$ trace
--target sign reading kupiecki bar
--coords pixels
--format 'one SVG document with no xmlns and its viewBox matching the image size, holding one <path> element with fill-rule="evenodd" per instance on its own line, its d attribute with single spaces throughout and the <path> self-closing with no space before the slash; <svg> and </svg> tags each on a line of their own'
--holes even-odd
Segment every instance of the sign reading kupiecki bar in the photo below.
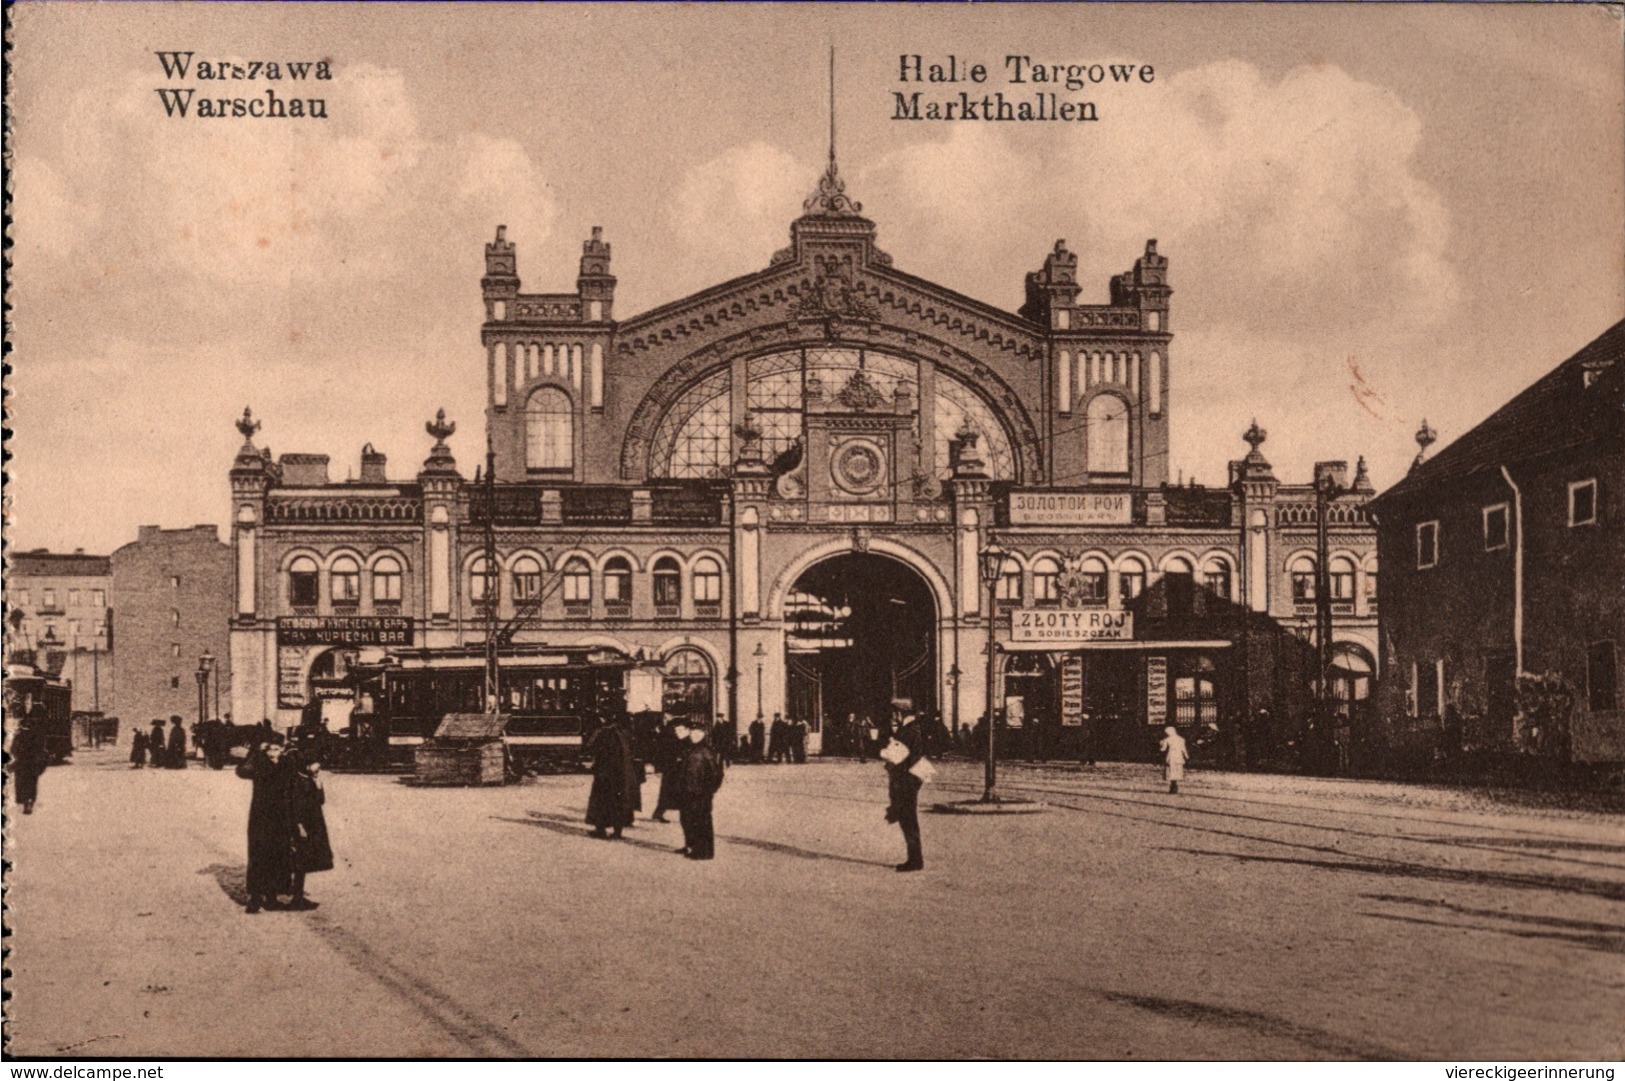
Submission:
<svg viewBox="0 0 1625 1081">
<path fill-rule="evenodd" d="M 378 616 L 294 616 L 277 618 L 277 642 L 283 646 L 322 645 L 387 645 L 410 646 L 413 641 L 413 621 L 412 617 Z"/>
<path fill-rule="evenodd" d="M 1105 609 L 1063 609 L 1026 607 L 1011 612 L 1011 642 L 1051 642 L 1063 646 L 1074 643 L 1133 640 L 1133 616 L 1131 612 Z"/>
</svg>

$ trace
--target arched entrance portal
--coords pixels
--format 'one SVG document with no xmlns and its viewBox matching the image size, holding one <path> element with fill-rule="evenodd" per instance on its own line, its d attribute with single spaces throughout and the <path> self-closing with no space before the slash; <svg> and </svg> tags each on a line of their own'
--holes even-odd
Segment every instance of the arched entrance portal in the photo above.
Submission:
<svg viewBox="0 0 1625 1081">
<path fill-rule="evenodd" d="M 845 722 L 850 715 L 880 723 L 889 720 L 890 701 L 898 696 L 912 699 L 921 716 L 936 709 L 936 608 L 928 585 L 914 570 L 899 561 L 878 554 L 852 552 L 825 559 L 800 574 L 785 601 L 788 720 L 806 720 L 813 731 L 823 733 L 826 721 Z M 844 753 L 844 722 L 822 743 L 826 753 Z"/>
</svg>

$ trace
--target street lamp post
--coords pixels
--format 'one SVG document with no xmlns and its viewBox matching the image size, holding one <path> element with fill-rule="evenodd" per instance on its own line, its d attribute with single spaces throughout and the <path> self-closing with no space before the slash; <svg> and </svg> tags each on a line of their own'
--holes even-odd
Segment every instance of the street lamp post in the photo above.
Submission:
<svg viewBox="0 0 1625 1081">
<path fill-rule="evenodd" d="M 198 721 L 200 725 L 207 720 L 208 690 L 208 683 L 215 659 L 211 651 L 206 649 L 199 660 L 199 666 L 195 674 L 198 691 Z"/>
<path fill-rule="evenodd" d="M 997 725 L 994 706 L 995 698 L 996 654 L 995 629 L 995 600 L 996 586 L 1007 556 L 1006 550 L 991 542 L 979 552 L 979 567 L 987 595 L 986 613 L 987 627 L 986 649 L 987 655 L 986 688 L 984 788 L 982 803 L 998 803 L 996 791 L 996 735 Z"/>
<path fill-rule="evenodd" d="M 757 687 L 757 702 L 756 719 L 759 721 L 763 719 L 763 676 L 765 657 L 767 656 L 764 643 L 758 642 L 752 654 L 756 661 Z"/>
</svg>

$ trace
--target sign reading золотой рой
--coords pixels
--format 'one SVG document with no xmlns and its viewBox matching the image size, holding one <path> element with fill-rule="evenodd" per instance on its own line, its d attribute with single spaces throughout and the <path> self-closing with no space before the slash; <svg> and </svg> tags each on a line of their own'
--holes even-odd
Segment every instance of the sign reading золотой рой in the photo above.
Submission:
<svg viewBox="0 0 1625 1081">
<path fill-rule="evenodd" d="M 1130 524 L 1132 520 L 1132 494 L 1127 492 L 1103 493 L 1032 491 L 1012 491 L 1009 496 L 1009 520 L 1011 525 L 1049 525 Z"/>
<path fill-rule="evenodd" d="M 1045 642 L 1063 646 L 1077 643 L 1133 640 L 1133 614 L 1127 611 L 1104 609 L 1067 609 L 1026 607 L 1011 611 L 1011 642 Z"/>
</svg>

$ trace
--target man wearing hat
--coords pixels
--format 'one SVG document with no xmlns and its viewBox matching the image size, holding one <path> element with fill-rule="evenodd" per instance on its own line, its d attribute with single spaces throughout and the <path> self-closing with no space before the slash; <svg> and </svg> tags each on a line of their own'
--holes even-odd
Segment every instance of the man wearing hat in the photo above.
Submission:
<svg viewBox="0 0 1625 1081">
<path fill-rule="evenodd" d="M 904 835 L 907 857 L 905 862 L 896 866 L 897 872 L 923 871 L 924 865 L 918 814 L 918 794 L 923 782 L 912 770 L 923 757 L 922 732 L 917 724 L 912 699 L 897 699 L 892 701 L 892 710 L 898 723 L 891 737 L 906 750 L 906 756 L 895 762 L 887 761 L 890 803 L 886 813 L 886 821 L 898 824 Z"/>
<path fill-rule="evenodd" d="M 679 738 L 686 738 L 690 744 L 680 764 L 679 803 L 680 817 L 685 839 L 684 854 L 691 860 L 707 860 L 714 858 L 715 848 L 712 812 L 714 795 L 723 781 L 723 766 L 715 753 L 706 744 L 706 730 L 700 724 L 680 722 L 676 729 Z"/>
</svg>

